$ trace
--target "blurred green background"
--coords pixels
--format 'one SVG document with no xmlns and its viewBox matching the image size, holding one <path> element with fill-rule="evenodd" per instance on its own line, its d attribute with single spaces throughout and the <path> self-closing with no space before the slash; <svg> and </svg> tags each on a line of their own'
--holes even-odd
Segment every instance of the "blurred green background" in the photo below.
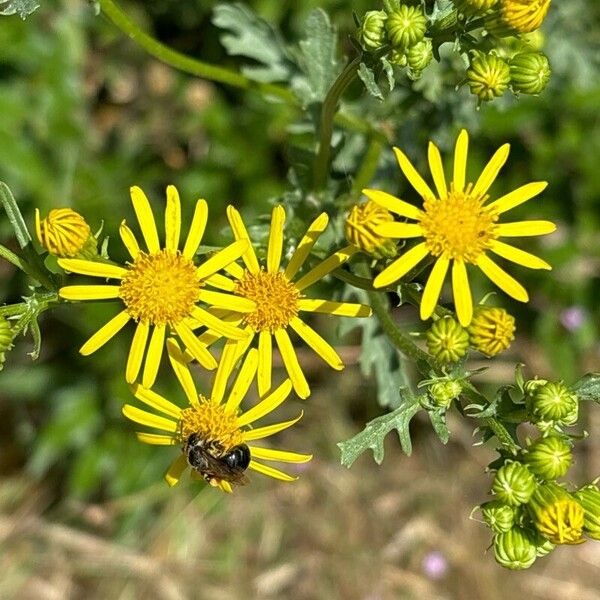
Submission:
<svg viewBox="0 0 600 600">
<path fill-rule="evenodd" d="M 343 375 L 332 376 L 308 353 L 303 358 L 315 392 L 302 423 L 280 436 L 281 447 L 316 453 L 297 484 L 284 485 L 258 478 L 230 499 L 188 481 L 169 490 L 161 478 L 173 454 L 139 444 L 119 411 L 129 396 L 119 368 L 125 361 L 129 337 L 124 334 L 90 358 L 79 357 L 77 349 L 115 309 L 91 305 L 64 308 L 44 316 L 42 357 L 33 366 L 30 361 L 31 339 L 19 339 L 0 377 L 0 598 L 361 598 L 505 598 L 514 592 L 526 592 L 533 598 L 596 598 L 600 577 L 600 550 L 592 544 L 559 550 L 523 575 L 502 571 L 484 551 L 489 541 L 483 527 L 467 518 L 473 506 L 484 499 L 489 483 L 483 471 L 492 451 L 472 449 L 469 424 L 451 419 L 452 442 L 443 448 L 426 422 L 416 421 L 414 456 L 402 456 L 395 439 L 390 439 L 382 468 L 365 455 L 349 472 L 340 466 L 336 442 L 349 438 L 379 413 L 373 381 L 363 378 L 357 365 L 359 339 L 345 337 L 340 350 L 348 366 Z M 269 211 L 269 200 L 287 191 L 290 127 L 299 115 L 294 109 L 174 71 L 146 55 L 85 1 L 49 0 L 27 20 L 0 16 L 0 179 L 10 186 L 32 227 L 34 206 L 45 214 L 54 206 L 72 206 L 113 239 L 123 216 L 134 222 L 127 189 L 134 184 L 144 187 L 160 216 L 167 183 L 177 184 L 184 202 L 184 219 L 190 217 L 195 198 L 207 197 L 212 217 L 206 243 L 223 243 L 225 205 L 234 201 L 249 221 Z M 544 30 L 555 77 L 542 97 L 494 103 L 475 112 L 475 104 L 462 89 L 462 113 L 423 92 L 407 115 L 399 114 L 392 98 L 381 106 L 353 86 L 348 105 L 378 113 L 393 143 L 409 146 L 411 156 L 424 167 L 426 141 L 432 135 L 447 153 L 458 127 L 470 125 L 474 170 L 505 140 L 514 146 L 498 192 L 541 178 L 551 183 L 542 197 L 515 211 L 515 217 L 556 219 L 559 232 L 529 247 L 555 265 L 552 274 L 513 270 L 533 293 L 530 305 L 505 304 L 518 318 L 518 342 L 484 375 L 483 385 L 511 381 L 515 361 L 524 361 L 535 374 L 573 381 L 586 371 L 600 370 L 599 316 L 600 274 L 600 153 L 599 8 L 581 0 L 553 5 Z M 159 39 L 185 53 L 234 67 L 238 63 L 224 52 L 210 17 L 216 1 L 123 2 L 128 13 Z M 375 2 L 265 0 L 247 3 L 294 41 L 312 7 L 324 6 L 339 29 L 342 51 L 353 28 L 352 13 L 378 7 Z M 599 416 L 591 411 L 582 422 L 592 435 L 582 446 L 575 470 L 582 483 L 600 474 Z M 27 293 L 26 281 L 5 262 L 0 262 L 0 298 L 8 304 Z M 401 179 L 386 150 L 375 181 L 397 187 Z M 8 220 L 0 217 L 0 242 L 15 248 Z M 417 328 L 412 310 L 400 311 L 407 327 Z M 123 258 L 118 238 L 110 240 L 111 256 Z M 351 180 L 353 172 L 338 159 L 337 172 Z M 293 400 L 284 410 L 295 413 L 300 403 Z"/>
</svg>

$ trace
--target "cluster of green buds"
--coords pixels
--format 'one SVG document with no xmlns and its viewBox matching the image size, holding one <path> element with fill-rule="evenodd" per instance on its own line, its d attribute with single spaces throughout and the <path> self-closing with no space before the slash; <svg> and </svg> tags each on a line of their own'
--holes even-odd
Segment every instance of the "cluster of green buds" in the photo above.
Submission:
<svg viewBox="0 0 600 600">
<path fill-rule="evenodd" d="M 2 370 L 5 360 L 5 356 L 8 351 L 12 348 L 12 344 L 14 337 L 14 333 L 12 328 L 8 320 L 2 315 L 0 315 L 0 370 Z"/>
<path fill-rule="evenodd" d="M 534 379 L 524 383 L 525 403 L 528 420 L 535 425 L 543 433 L 547 434 L 553 431 L 560 431 L 562 427 L 574 425 L 577 421 L 579 410 L 579 400 L 576 394 L 561 381 L 551 382 L 541 379 Z"/>
</svg>

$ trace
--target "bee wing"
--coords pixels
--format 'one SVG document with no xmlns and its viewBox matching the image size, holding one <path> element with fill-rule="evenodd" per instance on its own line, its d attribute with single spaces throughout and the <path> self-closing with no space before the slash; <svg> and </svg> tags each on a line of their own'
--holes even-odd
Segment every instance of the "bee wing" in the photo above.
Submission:
<svg viewBox="0 0 600 600">
<path fill-rule="evenodd" d="M 205 478 L 212 479 L 224 480 L 237 485 L 245 485 L 250 481 L 241 469 L 230 467 L 220 459 L 213 456 L 208 452 L 202 453 L 207 466 L 200 471 L 199 471 Z"/>
</svg>

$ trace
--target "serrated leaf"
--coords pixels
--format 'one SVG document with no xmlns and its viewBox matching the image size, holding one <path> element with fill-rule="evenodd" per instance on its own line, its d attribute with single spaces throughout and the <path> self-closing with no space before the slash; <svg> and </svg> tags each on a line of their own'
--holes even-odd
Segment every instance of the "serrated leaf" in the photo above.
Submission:
<svg viewBox="0 0 600 600">
<path fill-rule="evenodd" d="M 386 74 L 389 90 L 390 92 L 393 91 L 396 82 L 394 74 L 394 70 L 393 66 L 385 56 L 380 59 L 382 64 L 385 75 Z"/>
<path fill-rule="evenodd" d="M 0 15 L 9 15 L 18 14 L 23 20 L 40 6 L 36 0 L 8 0 L 4 1 L 0 0 Z"/>
<path fill-rule="evenodd" d="M 285 81 L 291 76 L 292 66 L 286 47 L 279 33 L 268 23 L 260 18 L 246 6 L 238 3 L 230 4 L 218 4 L 214 9 L 212 22 L 216 26 L 231 33 L 221 35 L 221 42 L 230 55 L 243 56 L 257 61 L 261 66 L 244 66 L 241 71 L 247 76 L 255 80 L 264 82 Z"/>
<path fill-rule="evenodd" d="M 363 62 L 361 62 L 358 71 L 358 75 L 363 82 L 368 93 L 373 96 L 381 100 L 385 99 L 375 79 L 374 72 Z"/>
<path fill-rule="evenodd" d="M 15 235 L 19 244 L 22 249 L 26 247 L 31 241 L 31 237 L 17 203 L 8 186 L 4 183 L 0 181 L 0 200 L 8 217 L 9 221 L 13 228 Z"/>
<path fill-rule="evenodd" d="M 446 423 L 445 411 L 433 410 L 428 412 L 428 414 L 433 428 L 435 432 L 438 436 L 441 441 L 444 445 L 449 441 L 450 433 Z"/>
<path fill-rule="evenodd" d="M 600 373 L 588 373 L 573 385 L 571 389 L 575 392 L 581 401 L 592 401 L 600 403 Z"/>
<path fill-rule="evenodd" d="M 384 457 L 384 440 L 388 433 L 395 429 L 398 433 L 402 450 L 409 456 L 412 451 L 412 445 L 410 437 L 409 425 L 412 418 L 421 408 L 418 398 L 411 396 L 406 396 L 402 405 L 394 411 L 370 421 L 366 426 L 364 430 L 349 440 L 337 444 L 341 451 L 341 464 L 349 468 L 359 456 L 368 449 L 372 450 L 375 462 L 381 464 Z"/>
</svg>

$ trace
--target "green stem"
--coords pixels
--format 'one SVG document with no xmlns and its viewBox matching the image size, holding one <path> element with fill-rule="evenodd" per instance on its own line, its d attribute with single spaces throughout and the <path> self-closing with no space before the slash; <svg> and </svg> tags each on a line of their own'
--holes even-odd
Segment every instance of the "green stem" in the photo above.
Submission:
<svg viewBox="0 0 600 600">
<path fill-rule="evenodd" d="M 3 245 L 0 245 L 0 256 L 12 264 L 37 281 L 49 290 L 53 290 L 57 287 L 52 280 L 41 270 L 35 267 L 21 257 L 17 255 Z"/>
<path fill-rule="evenodd" d="M 376 172 L 383 147 L 381 141 L 377 138 L 372 138 L 370 141 L 361 165 L 357 173 L 353 183 L 351 192 L 354 197 L 358 197 L 361 195 L 362 189 L 366 187 L 372 179 Z"/>
<path fill-rule="evenodd" d="M 129 17 L 114 0 L 99 0 L 99 4 L 102 11 L 119 29 L 150 54 L 162 62 L 182 71 L 207 79 L 244 89 L 254 89 L 262 93 L 280 98 L 291 105 L 297 105 L 298 101 L 293 93 L 284 87 L 269 83 L 254 81 L 237 72 L 192 58 L 174 50 L 158 41 L 145 32 L 133 21 Z"/>
<path fill-rule="evenodd" d="M 339 100 L 347 87 L 353 80 L 356 76 L 362 57 L 359 55 L 347 65 L 337 78 L 330 89 L 322 105 L 319 132 L 319 146 L 314 166 L 314 186 L 315 190 L 320 190 L 324 188 L 328 177 L 331 154 L 331 140 L 333 132 L 333 124 Z"/>
</svg>

